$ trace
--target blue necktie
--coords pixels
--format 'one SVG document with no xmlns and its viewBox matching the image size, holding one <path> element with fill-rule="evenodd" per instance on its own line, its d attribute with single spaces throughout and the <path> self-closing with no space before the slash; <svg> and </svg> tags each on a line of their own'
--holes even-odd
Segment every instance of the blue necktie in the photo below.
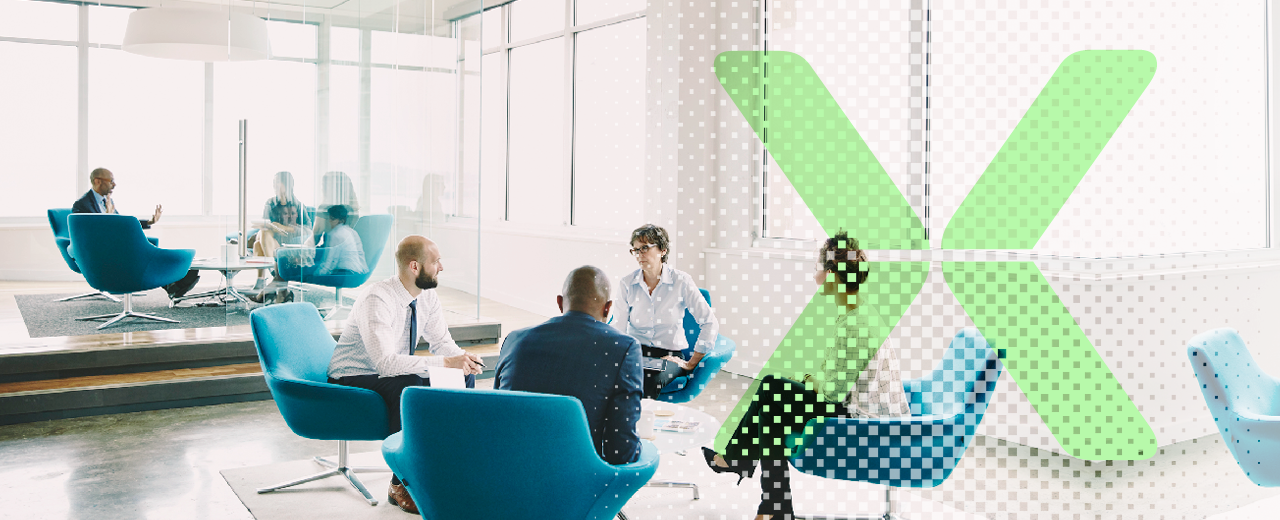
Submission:
<svg viewBox="0 0 1280 520">
<path fill-rule="evenodd" d="M 410 312 L 410 318 L 409 354 L 413 355 L 416 349 L 417 335 L 416 298 L 409 306 Z"/>
</svg>

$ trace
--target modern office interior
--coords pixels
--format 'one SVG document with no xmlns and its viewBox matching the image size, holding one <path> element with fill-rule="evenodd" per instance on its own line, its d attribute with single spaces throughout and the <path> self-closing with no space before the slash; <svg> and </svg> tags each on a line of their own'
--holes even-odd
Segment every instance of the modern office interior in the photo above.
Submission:
<svg viewBox="0 0 1280 520">
<path fill-rule="evenodd" d="M 1274 518 L 1280 495 L 1280 369 L 1275 294 L 1280 291 L 1280 182 L 1272 182 L 1273 71 L 1277 14 L 1269 2 L 1026 2 L 898 0 L 391 0 L 143 1 L 0 0 L 0 168 L 9 194 L 0 219 L 0 515 L 21 518 L 412 518 L 383 494 L 395 467 L 425 518 L 755 519 L 765 479 L 713 471 L 701 448 L 724 454 L 767 375 L 803 381 L 826 354 L 814 343 L 835 337 L 823 260 L 837 231 L 860 242 L 869 279 L 856 296 L 886 324 L 871 350 L 893 351 L 910 415 L 816 419 L 784 442 L 795 514 L 804 518 L 1111 520 Z M 668 235 L 663 268 L 687 273 L 709 304 L 717 327 L 702 361 L 640 404 L 635 432 L 644 447 L 635 463 L 613 467 L 585 448 L 590 435 L 572 397 L 568 416 L 529 405 L 478 416 L 479 404 L 431 409 L 448 390 L 405 392 L 403 435 L 347 436 L 322 432 L 368 421 L 316 390 L 305 427 L 287 385 L 336 386 L 282 367 L 306 348 L 269 354 L 273 340 L 328 346 L 356 321 L 365 296 L 399 275 L 397 244 L 419 234 L 439 247 L 438 309 L 454 342 L 485 365 L 474 388 L 491 389 L 510 333 L 556 318 L 570 271 L 588 264 L 608 275 L 617 318 L 620 280 L 646 265 L 632 233 L 650 223 Z M 364 267 L 334 269 L 341 225 Z M 259 490 L 337 467 L 332 476 L 267 492 Z M 701 329 L 689 313 L 682 323 L 690 357 Z M 271 200 L 295 200 L 288 234 Z M 429 432 L 406 425 L 444 415 L 446 425 Z M 506 398 L 469 390 L 460 404 Z"/>
</svg>

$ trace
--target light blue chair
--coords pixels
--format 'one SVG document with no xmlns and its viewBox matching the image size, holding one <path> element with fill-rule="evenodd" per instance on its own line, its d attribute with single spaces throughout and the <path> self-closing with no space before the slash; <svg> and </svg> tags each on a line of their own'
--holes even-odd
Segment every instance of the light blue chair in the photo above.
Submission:
<svg viewBox="0 0 1280 520">
<path fill-rule="evenodd" d="M 1189 341 L 1187 352 L 1207 405 L 1218 429 L 1236 461 L 1251 481 L 1260 486 L 1269 487 L 1280 487 L 1280 428 L 1280 381 L 1264 372 L 1252 357 L 1244 341 L 1233 328 L 1221 328 L 1199 334 Z"/>
<path fill-rule="evenodd" d="M 297 250 L 282 249 L 276 252 L 277 272 L 278 276 L 286 281 L 307 283 L 335 288 L 335 307 L 327 310 L 326 318 L 334 316 L 341 310 L 350 310 L 343 304 L 342 289 L 359 287 L 368 280 L 380 259 L 390 236 L 393 220 L 391 214 L 363 215 L 356 222 L 353 228 L 360 237 L 368 271 L 361 273 L 337 274 L 327 274 L 317 273 L 313 266 L 301 267 L 290 257 L 297 254 Z M 315 264 L 319 265 L 329 253 L 329 248 L 316 248 L 315 253 Z"/>
<path fill-rule="evenodd" d="M 338 462 L 332 462 L 317 456 L 314 460 L 328 470 L 316 474 L 257 490 L 261 494 L 341 474 L 372 506 L 378 503 L 354 473 L 365 471 L 386 471 L 386 468 L 364 468 L 348 466 L 348 441 L 381 441 L 390 434 L 385 402 L 377 393 L 371 390 L 328 383 L 327 371 L 336 343 L 313 305 L 299 302 L 257 308 L 250 314 L 251 330 L 266 382 L 286 423 L 294 433 L 309 439 L 338 440 Z"/>
<path fill-rule="evenodd" d="M 613 467 L 602 460 L 594 449 L 581 402 L 574 397 L 498 390 L 468 390 L 410 387 L 401 396 L 403 430 L 383 441 L 383 456 L 405 485 L 424 519 L 436 520 L 473 519 L 510 519 L 569 520 L 625 518 L 620 511 L 630 497 L 654 475 L 660 458 L 654 445 L 644 440 L 637 462 Z"/>
<path fill-rule="evenodd" d="M 149 242 L 136 217 L 112 214 L 70 214 L 67 219 L 70 244 L 69 255 L 92 288 L 108 293 L 124 295 L 123 301 L 124 307 L 121 313 L 86 317 L 77 320 L 109 319 L 97 329 L 107 328 L 129 317 L 174 323 L 178 321 L 148 314 L 134 312 L 132 308 L 133 293 L 158 288 L 182 279 L 190 268 L 195 250 L 186 249 L 176 250 L 162 249 Z"/>
<path fill-rule="evenodd" d="M 892 487 L 934 487 L 944 482 L 962 458 L 982 419 L 1002 369 L 997 353 L 975 328 L 964 328 L 956 335 L 933 371 L 924 378 L 904 381 L 904 386 L 911 403 L 912 416 L 874 419 L 846 418 L 813 419 L 807 423 L 803 433 L 790 436 L 788 442 L 793 448 L 791 464 L 800 471 L 821 477 L 886 485 L 884 520 L 893 517 Z"/>
<path fill-rule="evenodd" d="M 47 215 L 55 241 L 57 247 L 68 267 L 77 274 L 82 274 L 69 250 L 70 240 L 67 228 L 67 218 L 72 212 L 72 208 L 47 209 Z M 105 299 L 119 303 L 121 300 L 108 293 L 100 291 L 96 291 L 54 300 L 59 302 L 95 298 Z M 151 237 L 146 238 L 153 245 L 159 246 L 159 240 Z"/>
<path fill-rule="evenodd" d="M 722 334 L 719 334 L 713 347 L 702 359 L 699 364 L 690 374 L 678 377 L 670 382 L 661 390 L 658 400 L 675 403 L 685 403 L 697 398 L 710 381 L 734 355 L 736 351 L 736 343 Z M 683 322 L 688 347 L 683 351 L 683 357 L 688 360 L 694 352 L 694 346 L 701 331 L 700 327 L 689 311 L 686 310 Z M 704 299 L 711 305 L 711 298 L 707 289 L 699 289 Z"/>
</svg>

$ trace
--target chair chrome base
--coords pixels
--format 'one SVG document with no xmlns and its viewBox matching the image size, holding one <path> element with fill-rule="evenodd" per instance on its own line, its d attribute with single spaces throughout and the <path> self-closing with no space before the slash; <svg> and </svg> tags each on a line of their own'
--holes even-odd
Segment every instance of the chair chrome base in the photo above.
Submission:
<svg viewBox="0 0 1280 520">
<path fill-rule="evenodd" d="M 375 506 L 379 503 L 371 494 L 355 474 L 359 472 L 373 472 L 377 471 L 390 472 L 388 468 L 366 467 L 360 467 L 354 468 L 347 466 L 348 452 L 348 441 L 339 441 L 338 461 L 335 463 L 317 456 L 314 460 L 330 470 L 273 486 L 256 489 L 257 494 L 262 494 L 338 475 L 345 477 L 348 483 L 360 493 L 371 506 Z"/>
<path fill-rule="evenodd" d="M 685 488 L 692 489 L 693 493 L 693 500 L 699 500 L 700 498 L 699 490 L 697 485 L 692 483 L 665 481 L 651 481 L 645 484 L 645 487 Z"/>
<path fill-rule="evenodd" d="M 795 520 L 909 520 L 893 513 L 893 506 L 892 495 L 893 487 L 886 486 L 885 497 L 885 510 L 882 515 L 869 517 L 829 517 L 825 516 L 809 517 L 795 516 Z"/>
<path fill-rule="evenodd" d="M 97 299 L 99 298 L 119 303 L 121 300 L 110 294 L 102 291 L 97 291 L 63 298 L 53 301 L 60 302 L 73 301 L 83 299 Z"/>
<path fill-rule="evenodd" d="M 178 320 L 171 319 L 143 313 L 134 312 L 132 309 L 132 299 L 134 295 L 129 293 L 124 295 L 123 303 L 124 307 L 121 313 L 117 314 L 109 314 L 78 318 L 75 319 L 78 321 L 85 321 L 111 318 L 96 329 L 100 330 L 111 326 L 126 318 L 139 318 L 171 323 L 179 323 Z"/>
<path fill-rule="evenodd" d="M 335 288 L 335 306 L 323 309 L 319 309 L 324 320 L 328 321 L 344 319 L 348 316 L 352 308 L 347 306 L 343 305 L 342 294 L 342 288 Z"/>
</svg>

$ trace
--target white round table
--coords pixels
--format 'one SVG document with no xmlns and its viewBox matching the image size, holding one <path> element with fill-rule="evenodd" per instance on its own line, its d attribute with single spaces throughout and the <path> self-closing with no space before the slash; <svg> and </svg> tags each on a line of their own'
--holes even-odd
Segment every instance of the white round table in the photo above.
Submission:
<svg viewBox="0 0 1280 520">
<path fill-rule="evenodd" d="M 664 420 L 673 420 L 698 423 L 697 427 L 691 431 L 685 432 L 664 431 L 654 427 L 654 438 L 642 439 L 649 440 L 659 449 L 660 453 L 671 453 L 683 455 L 690 451 L 701 457 L 701 446 L 712 446 L 721 424 L 713 416 L 689 406 L 666 402 L 644 399 L 641 403 L 643 412 L 655 411 L 654 424 L 661 425 Z M 701 498 L 696 484 L 685 482 L 659 481 L 650 481 L 646 486 L 674 488 L 687 488 L 693 490 L 695 500 Z M 671 416 L 656 416 L 659 411 L 673 412 Z"/>
<path fill-rule="evenodd" d="M 192 262 L 190 269 L 195 270 L 212 270 L 221 272 L 225 279 L 226 285 L 216 290 L 207 292 L 187 295 L 171 299 L 170 306 L 174 306 L 178 303 L 187 300 L 205 298 L 216 298 L 218 302 L 237 301 L 247 303 L 249 299 L 238 291 L 232 282 L 235 275 L 245 270 L 269 269 L 274 267 L 275 259 L 271 257 L 253 257 L 242 259 L 237 257 L 228 259 L 217 258 L 201 259 Z"/>
</svg>

